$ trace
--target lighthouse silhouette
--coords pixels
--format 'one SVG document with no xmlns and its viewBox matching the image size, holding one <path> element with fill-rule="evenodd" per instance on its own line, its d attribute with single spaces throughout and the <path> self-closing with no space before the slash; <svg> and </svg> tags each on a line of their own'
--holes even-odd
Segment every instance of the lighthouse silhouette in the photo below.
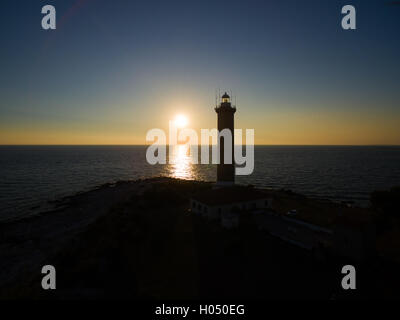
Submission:
<svg viewBox="0 0 400 320">
<path fill-rule="evenodd" d="M 225 149 L 224 136 L 222 135 L 218 140 L 218 144 L 220 159 L 219 163 L 217 167 L 217 186 L 233 186 L 235 181 L 235 175 L 234 152 L 234 115 L 236 111 L 236 107 L 231 105 L 231 98 L 226 92 L 222 95 L 220 104 L 215 107 L 215 110 L 217 114 L 218 130 L 219 133 L 225 129 L 229 130 L 231 134 L 232 139 L 231 152 L 232 152 L 231 163 L 224 163 L 226 162 L 224 157 L 225 153 Z"/>
</svg>

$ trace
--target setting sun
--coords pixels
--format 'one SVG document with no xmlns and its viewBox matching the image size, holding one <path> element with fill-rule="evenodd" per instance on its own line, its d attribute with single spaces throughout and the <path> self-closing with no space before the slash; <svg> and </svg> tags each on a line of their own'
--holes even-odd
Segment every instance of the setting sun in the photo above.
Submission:
<svg viewBox="0 0 400 320">
<path fill-rule="evenodd" d="M 176 116 L 174 121 L 175 125 L 179 128 L 183 128 L 187 126 L 188 122 L 188 121 L 187 117 L 181 114 L 180 114 Z"/>
</svg>

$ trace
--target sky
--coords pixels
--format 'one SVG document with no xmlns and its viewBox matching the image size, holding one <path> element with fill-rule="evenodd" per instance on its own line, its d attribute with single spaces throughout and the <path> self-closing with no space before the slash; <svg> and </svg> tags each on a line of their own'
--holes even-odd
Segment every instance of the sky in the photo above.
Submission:
<svg viewBox="0 0 400 320">
<path fill-rule="evenodd" d="M 400 40 L 400 5 L 388 5 L 386 1 L 289 0 L 283 1 L 200 1 L 56 0 L 36 1 L 3 0 L 0 11 L 1 48 L 0 55 L 0 144 L 144 144 L 147 131 L 153 128 L 168 129 L 168 122 L 178 114 L 186 114 L 190 126 L 196 130 L 216 127 L 215 93 L 218 89 L 231 91 L 236 98 L 235 127 L 245 129 L 255 129 L 255 144 L 280 145 L 400 145 Z M 47 4 L 55 5 L 57 15 L 57 30 L 43 30 L 41 7 Z M 341 7 L 351 3 L 356 9 L 356 30 L 343 30 L 341 26 Z"/>
</svg>

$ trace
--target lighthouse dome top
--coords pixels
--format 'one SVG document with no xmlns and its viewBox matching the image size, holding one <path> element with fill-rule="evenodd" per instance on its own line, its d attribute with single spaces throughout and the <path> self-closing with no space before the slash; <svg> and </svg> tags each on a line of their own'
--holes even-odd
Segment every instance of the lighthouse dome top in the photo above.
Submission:
<svg viewBox="0 0 400 320">
<path fill-rule="evenodd" d="M 222 102 L 224 103 L 229 102 L 230 98 L 230 96 L 225 92 L 223 96 L 222 97 Z"/>
</svg>

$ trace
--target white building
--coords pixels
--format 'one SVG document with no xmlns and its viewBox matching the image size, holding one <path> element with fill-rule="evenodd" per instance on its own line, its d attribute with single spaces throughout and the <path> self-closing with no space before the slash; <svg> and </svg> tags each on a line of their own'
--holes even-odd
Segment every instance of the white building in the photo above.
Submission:
<svg viewBox="0 0 400 320">
<path fill-rule="evenodd" d="M 235 186 L 231 187 L 206 190 L 195 195 L 191 200 L 191 211 L 194 213 L 210 219 L 216 219 L 220 220 L 223 227 L 230 228 L 237 227 L 239 223 L 239 216 L 240 212 L 251 211 L 258 209 L 271 207 L 272 199 L 265 193 L 252 187 L 242 186 Z"/>
</svg>

